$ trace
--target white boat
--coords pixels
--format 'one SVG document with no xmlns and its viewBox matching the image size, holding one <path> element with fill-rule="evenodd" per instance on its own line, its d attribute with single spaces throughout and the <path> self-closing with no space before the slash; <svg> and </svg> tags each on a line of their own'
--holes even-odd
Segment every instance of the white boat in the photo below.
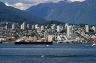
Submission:
<svg viewBox="0 0 96 63">
<path fill-rule="evenodd" d="M 93 43 L 92 46 L 96 46 L 96 43 Z"/>
<path fill-rule="evenodd" d="M 5 42 L 6 42 L 6 38 L 0 38 L 0 43 Z"/>
</svg>

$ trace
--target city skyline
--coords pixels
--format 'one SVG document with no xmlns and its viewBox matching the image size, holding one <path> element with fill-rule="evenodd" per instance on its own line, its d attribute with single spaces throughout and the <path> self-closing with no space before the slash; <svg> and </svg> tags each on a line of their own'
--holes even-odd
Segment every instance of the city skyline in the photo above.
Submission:
<svg viewBox="0 0 96 63">
<path fill-rule="evenodd" d="M 96 0 L 0 0 L 0 63 L 96 63 Z"/>
</svg>

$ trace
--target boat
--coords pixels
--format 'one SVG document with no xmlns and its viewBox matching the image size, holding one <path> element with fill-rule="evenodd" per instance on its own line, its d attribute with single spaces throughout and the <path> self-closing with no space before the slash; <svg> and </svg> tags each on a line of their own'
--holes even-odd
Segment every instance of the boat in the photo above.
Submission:
<svg viewBox="0 0 96 63">
<path fill-rule="evenodd" d="M 96 43 L 93 43 L 92 46 L 96 46 Z"/>
<path fill-rule="evenodd" d="M 94 40 L 92 46 L 96 46 L 96 42 Z"/>
<path fill-rule="evenodd" d="M 6 39 L 4 38 L 0 38 L 0 44 L 3 44 L 1 43 L 6 42 Z"/>
<path fill-rule="evenodd" d="M 0 43 L 1 44 L 2 44 L 1 40 Z"/>
<path fill-rule="evenodd" d="M 48 44 L 52 44 L 54 42 L 48 42 L 38 41 L 40 42 L 32 41 L 28 41 L 21 39 L 17 39 L 15 43 L 16 44 L 34 44 L 39 45 L 39 44 L 43 45 L 43 44 L 47 45 Z"/>
<path fill-rule="evenodd" d="M 39 45 L 39 44 L 43 45 L 52 44 L 52 42 L 15 42 L 15 44 L 32 44 Z"/>
<path fill-rule="evenodd" d="M 40 45 L 38 44 L 44 45 L 42 44 L 47 45 L 52 44 L 54 42 L 43 41 L 39 40 L 37 41 L 33 41 L 30 37 L 30 39 L 26 37 L 24 37 L 17 39 L 15 42 L 15 44 L 31 44 Z"/>
</svg>

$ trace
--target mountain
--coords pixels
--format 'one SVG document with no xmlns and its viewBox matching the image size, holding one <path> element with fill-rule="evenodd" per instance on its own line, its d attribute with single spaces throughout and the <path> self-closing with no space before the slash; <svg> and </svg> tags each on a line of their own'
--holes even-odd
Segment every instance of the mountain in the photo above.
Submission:
<svg viewBox="0 0 96 63">
<path fill-rule="evenodd" d="M 46 21 L 45 19 L 42 19 L 38 17 L 34 16 L 29 13 L 15 8 L 8 6 L 7 7 L 4 3 L 0 2 L 0 21 L 14 22 L 23 22 L 24 21 L 30 23 L 42 23 Z"/>
<path fill-rule="evenodd" d="M 71 23 L 78 24 L 96 24 L 96 0 L 87 0 L 83 2 L 74 2 L 70 3 L 67 1 L 61 1 L 57 3 L 42 3 L 38 5 L 30 7 L 30 8 L 26 10 L 28 12 L 36 16 L 47 19 L 48 20 L 58 20 L 58 21 Z"/>
<path fill-rule="evenodd" d="M 44 25 L 48 25 L 55 24 L 60 25 L 65 23 L 61 22 L 58 21 L 53 20 L 51 20 L 53 21 L 48 21 L 44 23 Z"/>
</svg>

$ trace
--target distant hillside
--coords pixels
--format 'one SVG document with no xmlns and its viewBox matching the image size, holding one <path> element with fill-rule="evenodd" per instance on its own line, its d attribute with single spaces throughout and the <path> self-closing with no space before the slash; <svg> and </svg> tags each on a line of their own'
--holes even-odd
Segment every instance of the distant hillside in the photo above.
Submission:
<svg viewBox="0 0 96 63">
<path fill-rule="evenodd" d="M 75 2 L 71 3 L 64 1 L 63 1 L 56 3 L 44 3 L 34 6 L 33 6 L 30 8 L 26 10 L 28 12 L 32 14 L 33 15 L 44 18 L 48 20 L 58 20 L 58 21 L 71 23 L 78 24 L 84 24 L 82 23 L 87 24 L 96 24 L 96 0 L 87 0 L 83 2 Z"/>
<path fill-rule="evenodd" d="M 64 24 L 64 22 L 61 22 L 53 20 L 52 21 L 48 21 L 44 23 L 45 25 L 50 24 L 48 25 L 54 24 L 61 25 L 59 24 Z"/>
<path fill-rule="evenodd" d="M 0 2 L 0 21 L 4 21 L 13 22 L 21 22 L 25 21 L 31 23 L 42 23 L 46 21 L 47 20 L 42 19 L 32 15 L 33 14 L 29 14 L 29 13 L 15 8 L 11 7 L 5 5 L 4 3 Z"/>
</svg>

